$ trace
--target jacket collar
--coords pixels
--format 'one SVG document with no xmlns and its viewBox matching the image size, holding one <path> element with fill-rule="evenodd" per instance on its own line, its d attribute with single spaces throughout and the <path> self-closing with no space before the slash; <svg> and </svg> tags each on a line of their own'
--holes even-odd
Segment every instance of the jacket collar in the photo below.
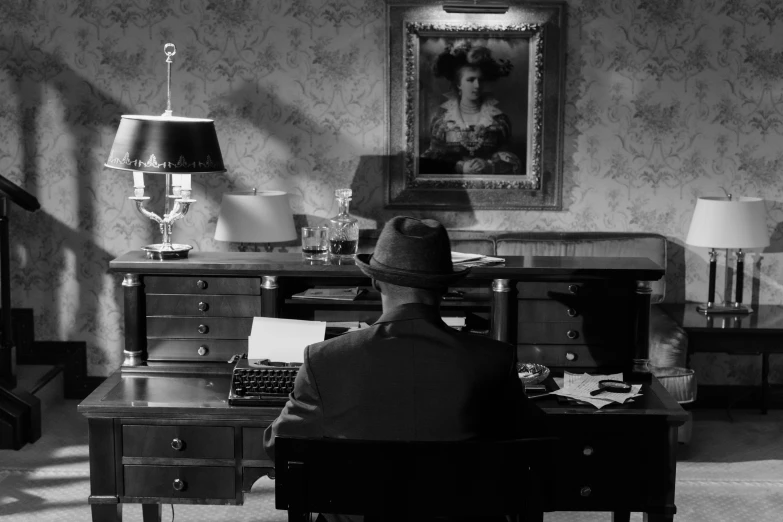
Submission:
<svg viewBox="0 0 783 522">
<path fill-rule="evenodd" d="M 419 303 L 408 303 L 384 312 L 378 320 L 374 324 L 384 323 L 396 321 L 419 319 L 425 319 L 439 323 L 442 322 L 439 310 L 437 307 Z"/>
</svg>

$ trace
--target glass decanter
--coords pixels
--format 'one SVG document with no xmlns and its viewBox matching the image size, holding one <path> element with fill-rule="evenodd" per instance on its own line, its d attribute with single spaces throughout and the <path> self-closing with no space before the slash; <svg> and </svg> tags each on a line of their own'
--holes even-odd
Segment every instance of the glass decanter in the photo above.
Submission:
<svg viewBox="0 0 783 522">
<path fill-rule="evenodd" d="M 349 202 L 351 201 L 352 189 L 336 189 L 335 194 L 338 204 L 338 214 L 329 220 L 329 250 L 330 258 L 340 261 L 345 260 L 354 260 L 358 250 L 358 243 L 359 231 L 358 220 L 349 214 Z"/>
</svg>

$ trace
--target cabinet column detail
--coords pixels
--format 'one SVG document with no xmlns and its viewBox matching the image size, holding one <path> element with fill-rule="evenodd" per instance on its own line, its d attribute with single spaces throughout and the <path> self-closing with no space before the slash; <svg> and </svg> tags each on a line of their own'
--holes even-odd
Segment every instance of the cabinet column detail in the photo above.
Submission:
<svg viewBox="0 0 783 522">
<path fill-rule="evenodd" d="M 145 364 L 146 356 L 146 339 L 144 294 L 141 278 L 139 274 L 126 273 L 122 282 L 124 297 L 124 314 L 125 342 L 123 366 L 141 366 Z"/>
<path fill-rule="evenodd" d="M 650 281 L 637 281 L 635 292 L 635 344 L 631 372 L 638 374 L 649 374 L 650 324 L 651 301 L 652 287 Z"/>
<path fill-rule="evenodd" d="M 510 311 L 509 307 L 510 293 L 510 279 L 493 279 L 492 284 L 493 299 L 492 300 L 492 312 L 491 337 L 497 340 L 509 342 L 509 329 Z"/>
<path fill-rule="evenodd" d="M 262 296 L 263 316 L 268 317 L 279 317 L 279 295 L 277 276 L 262 276 L 262 282 L 261 286 L 262 292 Z"/>
</svg>

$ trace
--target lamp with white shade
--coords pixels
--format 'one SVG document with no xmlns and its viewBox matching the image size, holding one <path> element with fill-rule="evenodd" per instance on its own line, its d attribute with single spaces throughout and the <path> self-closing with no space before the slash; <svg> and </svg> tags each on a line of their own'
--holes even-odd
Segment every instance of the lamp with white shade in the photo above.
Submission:
<svg viewBox="0 0 783 522">
<path fill-rule="evenodd" d="M 253 190 L 252 192 L 228 193 L 223 195 L 215 233 L 215 240 L 240 243 L 240 250 L 244 250 L 244 243 L 265 243 L 267 252 L 272 250 L 271 243 L 294 241 L 297 237 L 292 214 L 287 193 L 280 191 L 259 191 Z"/>
<path fill-rule="evenodd" d="M 698 198 L 686 240 L 687 245 L 710 248 L 709 281 L 707 302 L 697 307 L 698 311 L 705 314 L 721 313 L 742 314 L 753 313 L 752 308 L 743 305 L 744 249 L 765 247 L 769 245 L 769 232 L 766 225 L 764 199 L 754 197 L 742 197 L 734 198 L 730 195 L 726 197 L 702 197 Z M 722 306 L 715 303 L 716 249 L 726 249 L 726 269 L 728 275 L 728 249 L 737 249 L 736 296 L 732 303 L 726 295 Z"/>
</svg>

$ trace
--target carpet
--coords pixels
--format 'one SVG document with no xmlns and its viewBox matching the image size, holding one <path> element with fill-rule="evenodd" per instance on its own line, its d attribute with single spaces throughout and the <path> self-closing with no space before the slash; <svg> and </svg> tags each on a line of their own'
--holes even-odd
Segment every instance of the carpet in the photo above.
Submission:
<svg viewBox="0 0 783 522">
<path fill-rule="evenodd" d="M 676 502 L 678 509 L 676 522 L 783 522 L 783 411 L 772 411 L 766 417 L 752 410 L 733 410 L 731 417 L 721 410 L 695 410 L 692 443 L 680 447 L 677 470 Z M 43 438 L 19 451 L 0 450 L 0 518 L 5 522 L 81 522 L 90 520 L 88 458 L 86 421 L 76 411 L 77 401 L 65 401 L 62 405 L 48 409 L 44 416 Z M 274 481 L 264 478 L 257 482 L 246 496 L 244 506 L 214 506 L 174 505 L 174 520 L 192 522 L 287 521 L 286 513 L 274 509 Z M 545 522 L 595 522 L 612 520 L 609 513 L 556 512 L 545 514 Z M 142 522 L 141 506 L 124 505 L 123 521 Z M 163 521 L 172 520 L 171 505 L 163 505 Z M 633 512 L 631 521 L 642 522 L 642 514 Z"/>
</svg>

